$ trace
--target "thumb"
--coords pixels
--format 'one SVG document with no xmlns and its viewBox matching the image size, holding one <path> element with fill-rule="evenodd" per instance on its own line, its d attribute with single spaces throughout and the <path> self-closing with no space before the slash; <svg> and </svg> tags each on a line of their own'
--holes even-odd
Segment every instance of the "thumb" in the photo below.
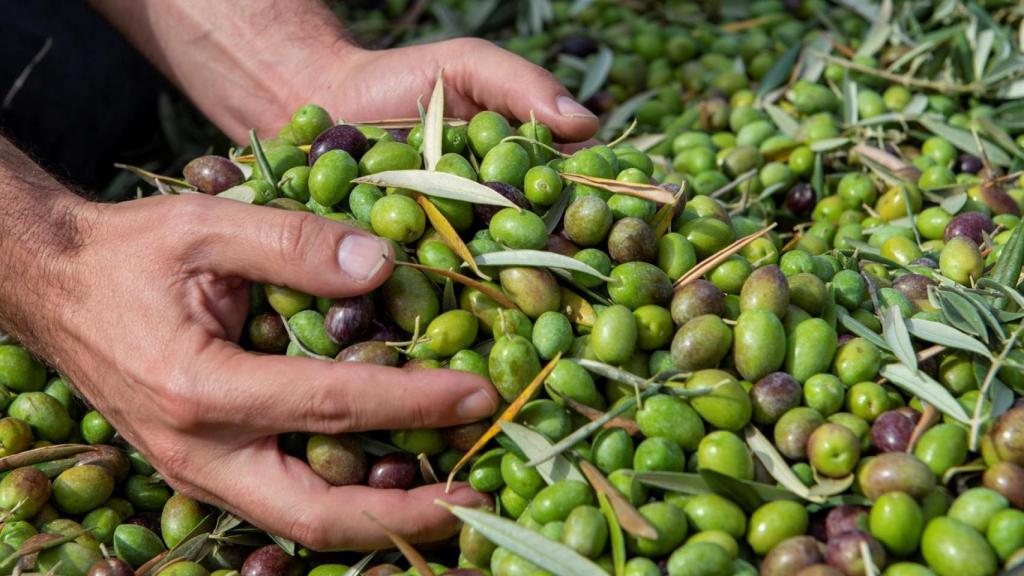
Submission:
<svg viewBox="0 0 1024 576">
<path fill-rule="evenodd" d="M 585 140 L 595 134 L 599 126 L 598 118 L 574 99 L 560 82 L 549 72 L 523 58 L 486 41 L 475 39 L 460 39 L 448 42 L 449 48 L 457 52 L 452 61 L 460 63 L 451 71 L 457 90 L 469 96 L 483 108 L 493 110 L 524 122 L 531 120 L 531 110 L 537 120 L 549 126 L 559 140 L 573 142 Z"/>
<path fill-rule="evenodd" d="M 285 286 L 314 295 L 328 297 L 346 297 L 366 293 L 383 283 L 389 276 L 393 267 L 394 253 L 392 245 L 386 240 L 369 233 L 311 213 L 260 207 L 217 198 L 206 197 L 207 202 L 216 203 L 214 222 L 233 223 L 213 227 L 204 241 L 213 273 L 235 276 L 259 282 Z"/>
</svg>

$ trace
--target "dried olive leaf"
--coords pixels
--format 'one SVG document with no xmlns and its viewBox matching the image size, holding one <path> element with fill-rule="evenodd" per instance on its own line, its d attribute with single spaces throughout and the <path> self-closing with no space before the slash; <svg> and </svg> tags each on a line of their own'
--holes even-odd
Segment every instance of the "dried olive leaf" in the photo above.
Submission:
<svg viewBox="0 0 1024 576">
<path fill-rule="evenodd" d="M 658 533 L 654 526 L 645 518 L 637 510 L 614 485 L 612 485 L 596 466 L 585 460 L 580 460 L 580 467 L 587 480 L 598 494 L 605 496 L 609 501 L 621 527 L 632 535 L 653 540 L 658 538 Z"/>
</svg>

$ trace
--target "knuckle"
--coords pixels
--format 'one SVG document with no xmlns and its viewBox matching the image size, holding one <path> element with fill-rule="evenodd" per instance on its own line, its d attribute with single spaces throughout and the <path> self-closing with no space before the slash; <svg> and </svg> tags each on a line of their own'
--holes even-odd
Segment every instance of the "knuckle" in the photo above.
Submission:
<svg viewBox="0 0 1024 576">
<path fill-rule="evenodd" d="M 280 218 L 274 219 L 272 236 L 275 248 L 284 264 L 288 266 L 300 264 L 307 260 L 313 247 L 318 246 L 320 237 L 324 229 L 315 215 L 289 211 Z"/>
<path fill-rule="evenodd" d="M 458 38 L 449 41 L 452 49 L 458 52 L 473 52 L 484 49 L 488 49 L 495 45 L 491 42 L 481 38 L 468 37 L 466 38 Z"/>
<path fill-rule="evenodd" d="M 326 388 L 318 387 L 303 397 L 301 409 L 305 417 L 307 430 L 337 433 L 362 430 L 365 423 L 357 404 L 351 398 L 339 397 L 339 392 L 335 391 L 329 392 Z"/>
<path fill-rule="evenodd" d="M 185 443 L 177 440 L 167 440 L 154 446 L 152 455 L 154 467 L 158 469 L 166 482 L 177 491 L 188 491 L 193 490 L 188 480 L 192 459 L 192 452 Z"/>
<path fill-rule="evenodd" d="M 306 547 L 315 551 L 325 550 L 331 546 L 327 523 L 322 516 L 312 511 L 303 511 L 291 521 L 289 529 L 292 538 Z"/>
<path fill-rule="evenodd" d="M 203 413 L 205 404 L 200 397 L 197 388 L 191 381 L 179 376 L 168 378 L 162 390 L 157 393 L 155 400 L 168 421 L 172 429 L 181 432 L 193 431 L 207 423 Z"/>
</svg>

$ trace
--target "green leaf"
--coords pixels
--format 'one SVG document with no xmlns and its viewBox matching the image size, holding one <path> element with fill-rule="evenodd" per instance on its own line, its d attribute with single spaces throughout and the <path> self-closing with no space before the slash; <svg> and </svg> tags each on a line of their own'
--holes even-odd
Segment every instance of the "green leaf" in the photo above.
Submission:
<svg viewBox="0 0 1024 576">
<path fill-rule="evenodd" d="M 890 349 L 901 362 L 913 370 L 917 370 L 917 357 L 909 333 L 903 319 L 902 314 L 898 306 L 894 304 L 890 306 L 888 310 L 884 310 L 882 319 L 883 335 Z"/>
<path fill-rule="evenodd" d="M 858 321 L 843 308 L 837 308 L 839 322 L 848 330 L 852 333 L 871 342 L 882 351 L 890 351 L 888 343 L 872 330 Z"/>
<path fill-rule="evenodd" d="M 913 370 L 903 364 L 894 363 L 884 366 L 879 373 L 896 386 L 930 404 L 943 413 L 965 424 L 970 423 L 970 418 L 964 409 L 950 393 L 946 388 L 926 374 L 918 370 Z"/>
<path fill-rule="evenodd" d="M 984 115 L 979 115 L 976 121 L 986 134 L 992 138 L 998 145 L 1015 156 L 1020 159 L 1024 159 L 1024 152 L 1010 136 L 1007 132 L 998 126 L 988 117 Z"/>
<path fill-rule="evenodd" d="M 346 570 L 343 576 L 359 576 L 362 572 L 369 564 L 373 560 L 377 553 L 374 550 L 366 555 Z"/>
<path fill-rule="evenodd" d="M 501 422 L 502 432 L 510 438 L 528 459 L 538 456 L 551 449 L 552 445 L 544 436 L 519 424 L 512 422 Z M 537 471 L 545 481 L 549 485 L 555 482 L 568 479 L 586 482 L 586 479 L 569 460 L 561 455 L 557 455 L 536 466 Z"/>
<path fill-rule="evenodd" d="M 597 496 L 600 508 L 608 524 L 609 532 L 609 539 L 614 569 L 614 576 L 625 576 L 626 553 L 625 540 L 623 531 L 613 510 L 607 497 L 603 494 L 598 493 Z"/>
<path fill-rule="evenodd" d="M 733 501 L 749 514 L 762 505 L 765 501 L 753 488 L 739 480 L 710 469 L 705 468 L 698 471 L 700 475 L 714 492 Z"/>
<path fill-rule="evenodd" d="M 612 279 L 583 262 L 574 258 L 557 253 L 537 250 L 507 250 L 486 253 L 475 256 L 476 263 L 480 266 L 521 266 L 551 268 L 555 268 L 583 273 L 607 281 Z"/>
<path fill-rule="evenodd" d="M 853 80 L 851 72 L 845 69 L 842 84 L 842 96 L 843 114 L 844 122 L 848 125 L 856 125 L 859 120 L 858 97 L 858 84 Z"/>
<path fill-rule="evenodd" d="M 828 152 L 845 146 L 851 143 L 851 138 L 838 137 L 840 138 L 833 138 L 816 141 L 810 145 L 811 152 Z"/>
<path fill-rule="evenodd" d="M 988 140 L 979 139 L 983 150 L 979 150 L 972 134 L 965 130 L 948 125 L 934 117 L 921 117 L 917 121 L 934 134 L 949 141 L 953 146 L 965 152 L 980 156 L 984 154 L 992 164 L 1002 167 L 1009 167 L 1012 163 L 1011 158 L 1000 148 Z"/>
<path fill-rule="evenodd" d="M 365 183 L 384 188 L 391 187 L 412 189 L 425 195 L 464 201 L 471 203 L 508 207 L 521 210 L 517 205 L 489 187 L 472 180 L 453 174 L 423 170 L 393 170 L 360 177 L 352 180 L 353 183 Z"/>
<path fill-rule="evenodd" d="M 289 539 L 272 534 L 268 532 L 267 536 L 284 551 L 290 556 L 295 556 L 296 543 Z"/>
<path fill-rule="evenodd" d="M 793 139 L 799 139 L 800 126 L 797 120 L 795 119 L 779 107 L 773 104 L 765 103 L 763 107 L 765 111 L 779 130 L 779 131 Z"/>
<path fill-rule="evenodd" d="M 249 133 L 249 137 L 253 154 L 262 173 L 263 177 L 271 186 L 277 192 L 276 179 L 260 142 L 256 135 L 255 130 L 250 129 Z"/>
<path fill-rule="evenodd" d="M 577 101 L 584 102 L 594 95 L 605 84 L 612 66 L 613 60 L 613 52 L 606 46 L 602 44 L 596 56 L 587 69 L 577 96 Z"/>
<path fill-rule="evenodd" d="M 802 48 L 802 44 L 794 43 L 778 58 L 762 79 L 756 95 L 760 99 L 770 92 L 781 86 L 789 77 Z"/>
<path fill-rule="evenodd" d="M 553 574 L 564 576 L 606 576 L 604 570 L 592 561 L 581 555 L 571 548 L 550 539 L 533 530 L 486 511 L 450 505 L 439 500 L 438 504 L 446 508 L 465 523 L 471 526 L 496 545 L 503 547 Z"/>
<path fill-rule="evenodd" d="M 803 64 L 801 72 L 801 79 L 807 80 L 813 82 L 817 82 L 820 78 L 826 67 L 826 62 L 824 56 L 832 52 L 833 44 L 833 39 L 829 34 L 823 33 L 818 33 L 806 46 L 803 53 Z"/>
<path fill-rule="evenodd" d="M 824 180 L 824 171 L 822 154 L 820 152 L 815 154 L 814 164 L 811 181 L 811 184 L 816 194 L 817 199 L 823 199 L 827 192 Z"/>
<path fill-rule="evenodd" d="M 942 323 L 923 319 L 911 318 L 904 321 L 911 335 L 918 339 L 956 349 L 975 353 L 991 359 L 992 353 L 984 344 L 959 330 Z"/>
<path fill-rule="evenodd" d="M 823 497 L 812 495 L 809 489 L 792 470 L 784 458 L 767 438 L 754 426 L 748 425 L 745 430 L 745 438 L 751 451 L 761 462 L 769 474 L 785 488 L 803 499 L 818 502 L 824 501 Z"/>
<path fill-rule="evenodd" d="M 434 170 L 443 153 L 444 109 L 445 105 L 443 71 L 443 67 L 438 73 L 437 77 L 424 119 L 422 137 L 423 135 L 423 156 L 424 164 L 427 170 Z"/>
<path fill-rule="evenodd" d="M 609 140 L 614 135 L 632 119 L 636 111 L 641 105 L 655 96 L 659 91 L 655 89 L 651 89 L 640 93 L 632 97 L 624 102 L 613 111 L 604 122 L 604 124 L 599 134 L 599 138 L 605 141 Z"/>
<path fill-rule="evenodd" d="M 975 78 L 984 78 L 989 58 L 992 52 L 993 44 L 995 40 L 995 34 L 991 29 L 987 29 L 978 34 L 977 40 L 973 56 L 973 70 Z"/>
<path fill-rule="evenodd" d="M 987 332 L 983 320 L 975 307 L 963 296 L 947 290 L 938 290 L 936 293 L 939 299 L 939 307 L 945 320 L 962 331 L 972 335 L 987 338 Z"/>
</svg>

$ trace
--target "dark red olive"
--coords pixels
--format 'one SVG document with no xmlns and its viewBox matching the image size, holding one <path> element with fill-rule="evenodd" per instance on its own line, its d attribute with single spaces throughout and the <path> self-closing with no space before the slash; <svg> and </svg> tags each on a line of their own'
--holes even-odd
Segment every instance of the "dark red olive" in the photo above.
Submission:
<svg viewBox="0 0 1024 576">
<path fill-rule="evenodd" d="M 326 332 L 332 341 L 340 346 L 347 346 L 352 343 L 358 338 L 370 327 L 374 313 L 374 304 L 370 296 L 366 295 L 355 296 L 355 297 L 336 299 L 325 316 L 324 324 Z"/>
<path fill-rule="evenodd" d="M 798 183 L 791 188 L 787 193 L 785 199 L 785 205 L 794 215 L 799 216 L 808 212 L 814 204 L 815 198 L 815 192 L 809 184 L 805 183 Z"/>
<path fill-rule="evenodd" d="M 963 153 L 959 155 L 957 164 L 958 172 L 962 173 L 977 174 L 983 167 L 983 161 L 978 157 L 968 153 Z"/>
<path fill-rule="evenodd" d="M 370 470 L 367 483 L 371 488 L 384 489 L 398 489 L 407 490 L 415 484 L 419 468 L 418 460 L 409 453 L 401 452 L 394 452 L 383 456 L 374 463 Z"/>
<path fill-rule="evenodd" d="M 276 313 L 263 313 L 255 316 L 249 322 L 248 332 L 249 340 L 256 351 L 274 354 L 284 352 L 289 342 L 289 337 L 282 318 Z"/>
<path fill-rule="evenodd" d="M 585 107 L 596 115 L 600 115 L 610 110 L 615 107 L 616 101 L 612 94 L 605 90 L 599 90 L 583 103 Z"/>
<path fill-rule="evenodd" d="M 487 420 L 474 422 L 441 429 L 442 437 L 448 446 L 456 450 L 464 452 L 470 450 L 475 443 L 481 438 L 490 426 Z"/>
<path fill-rule="evenodd" d="M 847 576 L 861 576 L 867 573 L 864 563 L 864 556 L 861 551 L 861 544 L 867 544 L 873 562 L 879 570 L 883 570 L 887 563 L 885 550 L 877 540 L 865 532 L 858 530 L 846 532 L 830 539 L 827 544 L 825 556 L 828 564 L 835 568 Z"/>
<path fill-rule="evenodd" d="M 910 262 L 910 266 L 921 266 L 933 269 L 938 269 L 938 264 L 933 258 L 927 257 L 920 257 Z"/>
<path fill-rule="evenodd" d="M 823 558 L 817 541 L 812 536 L 795 536 L 782 541 L 771 550 L 765 557 L 761 565 L 760 576 L 789 576 L 802 569 L 822 562 Z"/>
<path fill-rule="evenodd" d="M 986 215 L 976 212 L 966 212 L 953 217 L 946 227 L 944 233 L 944 240 L 947 242 L 954 237 L 961 236 L 968 238 L 980 245 L 984 239 L 983 233 L 990 233 L 994 230 L 995 225 L 991 218 Z"/>
<path fill-rule="evenodd" d="M 881 414 L 872 424 L 871 433 L 872 443 L 879 452 L 905 452 L 915 426 L 914 422 L 905 415 L 895 410 L 891 410 Z"/>
<path fill-rule="evenodd" d="M 399 142 L 403 143 L 407 143 L 407 138 L 412 129 L 406 128 L 388 128 L 386 130 L 393 140 Z"/>
<path fill-rule="evenodd" d="M 983 476 L 983 486 L 1002 494 L 1015 508 L 1024 508 L 1024 468 L 1010 462 L 997 462 L 986 470 Z"/>
<path fill-rule="evenodd" d="M 928 297 L 928 286 L 936 286 L 936 282 L 926 276 L 918 274 L 906 274 L 893 281 L 892 287 L 899 291 L 911 301 L 918 300 L 926 300 Z"/>
<path fill-rule="evenodd" d="M 547 249 L 548 251 L 572 257 L 580 250 L 572 241 L 566 238 L 562 234 L 556 233 L 549 236 L 548 240 Z"/>
<path fill-rule="evenodd" d="M 496 182 L 492 181 L 483 183 L 488 187 L 497 192 L 520 207 L 526 209 L 531 209 L 530 203 L 522 192 L 514 186 L 500 182 Z M 492 217 L 504 207 L 482 204 L 474 204 L 473 208 L 475 217 L 485 226 L 488 225 Z"/>
<path fill-rule="evenodd" d="M 312 142 L 308 158 L 309 165 L 312 166 L 321 155 L 331 150 L 342 149 L 355 159 L 359 160 L 368 148 L 368 139 L 356 128 L 349 125 L 335 125 L 323 132 Z"/>
<path fill-rule="evenodd" d="M 1024 466 L 1024 408 L 1014 407 L 1000 416 L 990 430 L 990 434 L 997 453 L 1001 460 L 1008 461 L 1018 465 Z"/>
<path fill-rule="evenodd" d="M 793 377 L 784 372 L 776 372 L 764 376 L 753 385 L 750 392 L 751 403 L 753 408 L 753 420 L 759 424 L 773 424 L 788 410 L 800 405 L 802 397 L 802 387 Z"/>
<path fill-rule="evenodd" d="M 257 549 L 247 557 L 240 571 L 240 576 L 299 576 L 304 572 L 300 563 L 296 558 L 290 556 L 274 543 Z"/>
<path fill-rule="evenodd" d="M 92 565 L 85 576 L 134 576 L 135 572 L 127 562 L 117 558 L 101 559 Z"/>
<path fill-rule="evenodd" d="M 560 43 L 560 52 L 582 58 L 591 54 L 597 51 L 598 47 L 594 40 L 582 34 L 573 34 L 562 39 Z"/>
<path fill-rule="evenodd" d="M 123 523 L 141 526 L 148 529 L 153 532 L 159 534 L 160 532 L 160 526 L 159 519 L 148 516 L 135 516 L 128 519 Z"/>
<path fill-rule="evenodd" d="M 208 155 L 193 159 L 185 166 L 183 172 L 186 180 L 201 192 L 208 194 L 216 194 L 241 183 L 246 179 L 240 168 L 228 159 L 220 156 Z"/>
<path fill-rule="evenodd" d="M 868 512 L 866 508 L 860 506 L 848 505 L 840 505 L 830 510 L 826 518 L 826 537 L 829 541 L 846 532 L 857 530 L 867 530 L 868 522 Z"/>
<path fill-rule="evenodd" d="M 406 339 L 407 337 L 400 327 L 397 326 L 394 322 L 387 318 L 374 317 L 371 321 L 370 325 L 363 337 L 364 340 L 373 341 L 394 342 L 398 342 Z"/>
</svg>

